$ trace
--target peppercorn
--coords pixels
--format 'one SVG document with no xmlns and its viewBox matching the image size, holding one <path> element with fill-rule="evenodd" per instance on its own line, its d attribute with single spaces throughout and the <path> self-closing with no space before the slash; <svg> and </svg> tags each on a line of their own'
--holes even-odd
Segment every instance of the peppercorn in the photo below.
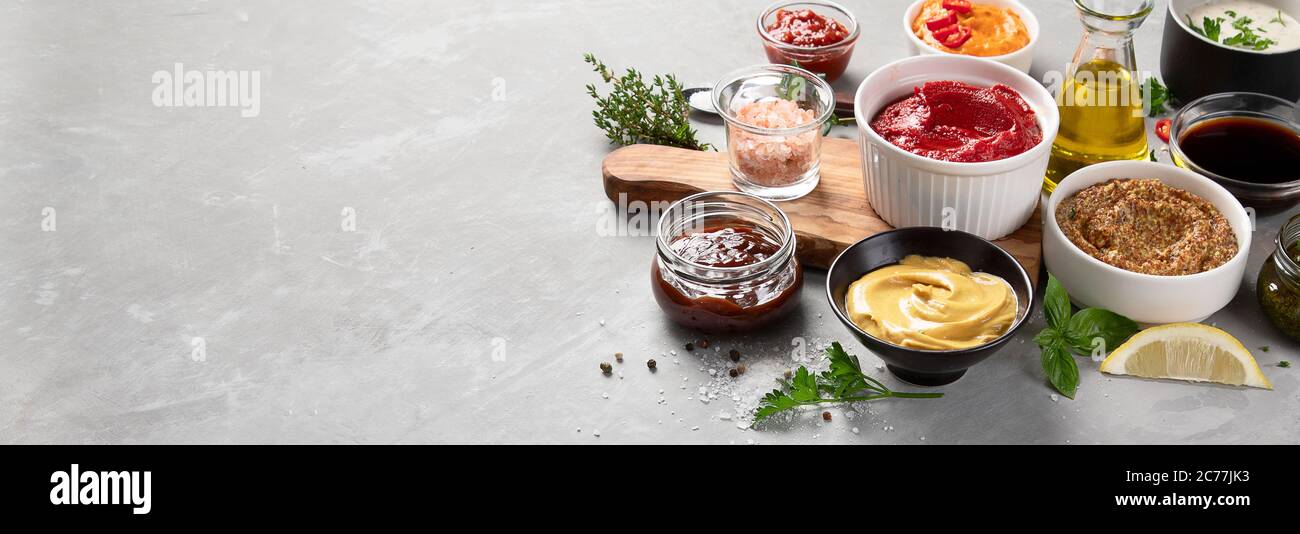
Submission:
<svg viewBox="0 0 1300 534">
<path fill-rule="evenodd" d="M 623 353 L 617 351 L 614 355 L 616 360 L 619 364 L 623 362 Z"/>
<path fill-rule="evenodd" d="M 602 362 L 599 367 L 603 373 L 609 375 L 612 371 L 612 365 L 607 362 Z"/>
<path fill-rule="evenodd" d="M 649 359 L 646 363 L 648 368 L 652 370 L 656 369 L 657 365 L 657 362 L 653 359 Z"/>
<path fill-rule="evenodd" d="M 784 371 L 784 378 L 787 379 L 791 379 L 793 375 L 791 370 L 788 369 Z"/>
<path fill-rule="evenodd" d="M 739 373 L 737 369 L 733 368 L 729 370 L 729 375 L 734 378 L 738 376 Z"/>
<path fill-rule="evenodd" d="M 743 364 L 736 366 L 736 370 L 737 370 L 739 374 L 744 374 L 748 368 Z"/>
<path fill-rule="evenodd" d="M 697 344 L 701 349 L 708 348 L 710 342 L 706 339 L 702 339 L 697 342 Z"/>
<path fill-rule="evenodd" d="M 826 411 L 822 412 L 822 417 L 824 421 L 828 422 L 832 421 L 832 415 L 829 411 Z"/>
<path fill-rule="evenodd" d="M 729 351 L 729 356 L 732 362 L 736 362 L 740 361 L 741 353 L 737 350 L 733 349 Z"/>
<path fill-rule="evenodd" d="M 685 345 L 685 350 L 689 351 L 693 351 L 695 347 L 693 343 L 689 342 L 688 341 Z"/>
</svg>

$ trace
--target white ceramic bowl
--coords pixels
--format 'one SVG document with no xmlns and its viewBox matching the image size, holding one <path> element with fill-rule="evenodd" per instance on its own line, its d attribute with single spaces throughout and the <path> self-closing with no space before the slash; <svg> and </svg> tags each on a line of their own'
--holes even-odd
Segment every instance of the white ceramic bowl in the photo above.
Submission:
<svg viewBox="0 0 1300 534">
<path fill-rule="evenodd" d="M 1082 307 L 1100 307 L 1116 312 L 1143 324 L 1159 324 L 1175 322 L 1200 322 L 1232 301 L 1241 284 L 1251 241 L 1251 222 L 1245 209 L 1226 189 L 1207 178 L 1179 167 L 1147 161 L 1117 161 L 1092 165 L 1072 173 L 1059 183 L 1043 210 L 1043 251 L 1047 269 L 1058 279 L 1076 304 Z M 1214 269 L 1193 275 L 1163 276 L 1131 272 L 1105 263 L 1085 253 L 1066 238 L 1055 218 L 1056 207 L 1066 198 L 1080 190 L 1112 178 L 1155 178 L 1170 186 L 1195 194 L 1213 204 L 1228 220 L 1238 240 L 1239 252 L 1226 263 Z"/>
<path fill-rule="evenodd" d="M 880 217 L 894 227 L 929 226 L 954 228 L 991 240 L 1003 237 L 1024 225 L 1037 206 L 1053 140 L 1057 133 L 1059 118 L 1055 100 L 1043 85 L 1026 74 L 1003 64 L 973 57 L 946 54 L 910 57 L 887 64 L 869 75 L 860 86 L 855 96 L 855 117 L 858 127 L 866 194 L 871 206 Z M 913 92 L 914 87 L 935 80 L 952 80 L 985 87 L 1000 83 L 1016 89 L 1036 114 L 1044 140 L 1024 153 L 999 160 L 974 163 L 941 161 L 914 154 L 897 147 L 880 136 L 868 124 L 883 107 Z"/>
<path fill-rule="evenodd" d="M 989 56 L 984 58 L 1005 64 L 1026 73 L 1030 70 L 1033 61 L 1034 51 L 1039 39 L 1040 28 L 1038 20 L 1030 10 L 1015 0 L 977 0 L 978 3 L 1010 8 L 1020 17 L 1029 33 L 1030 40 L 1024 47 L 1011 53 L 995 56 Z M 903 32 L 907 37 L 913 55 L 955 55 L 932 46 L 916 36 L 912 29 L 912 23 L 927 0 L 917 0 L 905 11 L 903 21 Z"/>
</svg>

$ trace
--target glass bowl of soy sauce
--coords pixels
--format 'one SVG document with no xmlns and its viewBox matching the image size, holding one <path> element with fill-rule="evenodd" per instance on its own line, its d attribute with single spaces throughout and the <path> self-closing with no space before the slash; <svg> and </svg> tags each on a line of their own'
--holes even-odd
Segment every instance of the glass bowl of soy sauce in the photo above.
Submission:
<svg viewBox="0 0 1300 534">
<path fill-rule="evenodd" d="M 1296 104 L 1279 98 L 1259 93 L 1232 92 L 1214 94 L 1200 98 L 1183 107 L 1172 120 L 1170 150 L 1175 164 L 1206 176 L 1223 186 L 1245 205 L 1259 209 L 1284 208 L 1300 202 L 1300 128 L 1296 116 Z"/>
</svg>

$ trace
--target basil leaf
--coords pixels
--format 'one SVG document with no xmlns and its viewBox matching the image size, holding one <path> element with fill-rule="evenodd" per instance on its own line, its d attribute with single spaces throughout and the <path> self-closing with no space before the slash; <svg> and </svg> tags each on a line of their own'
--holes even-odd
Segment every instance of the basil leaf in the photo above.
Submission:
<svg viewBox="0 0 1300 534">
<path fill-rule="evenodd" d="M 1042 365 L 1049 381 L 1057 391 L 1069 398 L 1073 399 L 1076 393 L 1079 377 L 1077 364 L 1064 346 L 1058 344 L 1044 347 L 1042 351 Z"/>
<path fill-rule="evenodd" d="M 1041 347 L 1047 347 L 1060 344 L 1064 342 L 1059 331 L 1054 328 L 1048 327 L 1039 332 L 1032 340 Z"/>
<path fill-rule="evenodd" d="M 1070 318 L 1071 306 L 1068 294 L 1058 280 L 1049 273 L 1048 283 L 1045 294 L 1044 311 L 1048 325 L 1058 330 L 1063 330 Z"/>
<path fill-rule="evenodd" d="M 1070 347 L 1082 354 L 1090 354 L 1093 349 L 1094 339 L 1099 338 L 1103 340 L 1107 352 L 1111 351 L 1139 330 L 1137 323 L 1128 318 L 1108 310 L 1096 308 L 1087 308 L 1075 314 L 1068 322 L 1064 330 L 1064 336 Z"/>
</svg>

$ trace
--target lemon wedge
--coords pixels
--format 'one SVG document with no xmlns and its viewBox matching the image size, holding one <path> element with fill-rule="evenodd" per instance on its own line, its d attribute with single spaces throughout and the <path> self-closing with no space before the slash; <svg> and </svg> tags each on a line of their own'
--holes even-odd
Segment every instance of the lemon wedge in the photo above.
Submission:
<svg viewBox="0 0 1300 534">
<path fill-rule="evenodd" d="M 1207 382 L 1272 389 L 1272 385 L 1263 374 L 1254 358 L 1241 342 L 1223 330 L 1198 323 L 1173 323 L 1143 330 L 1115 349 L 1102 363 L 1100 369 L 1103 373 L 1151 378 Z"/>
</svg>

